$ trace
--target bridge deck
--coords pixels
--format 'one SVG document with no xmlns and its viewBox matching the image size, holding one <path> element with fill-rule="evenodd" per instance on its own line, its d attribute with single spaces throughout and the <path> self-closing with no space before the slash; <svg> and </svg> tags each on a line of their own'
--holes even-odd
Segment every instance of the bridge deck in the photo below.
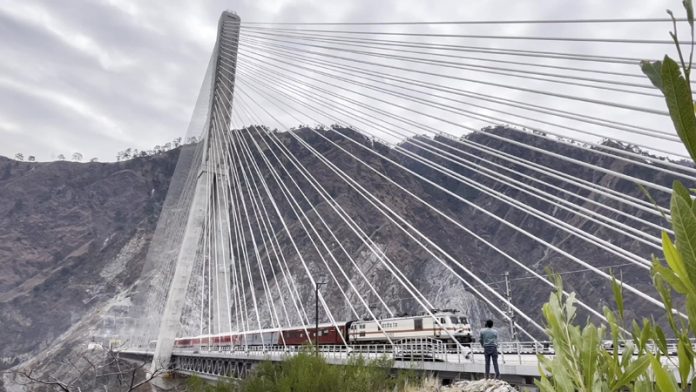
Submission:
<svg viewBox="0 0 696 392">
<path fill-rule="evenodd" d="M 402 353 L 387 346 L 357 346 L 348 348 L 337 346 L 321 346 L 319 351 L 329 364 L 345 365 L 353 358 L 361 356 L 367 359 L 389 358 L 394 360 L 393 369 L 408 370 L 432 373 L 441 378 L 473 378 L 484 373 L 484 356 L 480 349 L 451 351 L 423 350 L 419 352 Z M 258 363 L 264 361 L 282 361 L 308 348 L 274 346 L 244 350 L 222 351 L 174 350 L 172 357 L 175 370 L 186 374 L 196 374 L 214 378 L 223 376 L 230 377 L 243 377 Z M 499 369 L 503 379 L 520 383 L 531 383 L 533 379 L 540 378 L 537 355 L 526 346 L 518 346 L 517 351 L 509 351 L 513 348 L 505 346 L 508 350 L 500 350 L 499 361 Z M 142 359 L 152 359 L 153 352 L 146 350 L 124 350 L 121 354 Z M 547 355 L 553 355 L 552 351 L 543 353 Z"/>
</svg>

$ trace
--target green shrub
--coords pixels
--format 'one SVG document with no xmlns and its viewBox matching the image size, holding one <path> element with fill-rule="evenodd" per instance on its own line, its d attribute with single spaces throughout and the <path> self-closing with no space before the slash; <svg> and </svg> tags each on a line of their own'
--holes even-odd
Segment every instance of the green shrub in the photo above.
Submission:
<svg viewBox="0 0 696 392">
<path fill-rule="evenodd" d="M 653 283 L 663 303 L 670 334 L 675 337 L 677 362 L 673 362 L 673 350 L 668 347 L 665 331 L 651 320 L 643 320 L 642 327 L 634 321 L 631 326 L 630 341 L 626 341 L 621 287 L 614 281 L 614 293 L 618 313 L 604 309 L 609 329 L 589 322 L 582 328 L 575 324 L 575 296 L 564 298 L 559 278 L 557 290 L 543 309 L 549 335 L 553 342 L 556 355 L 551 358 L 540 356 L 540 368 L 544 375 L 537 385 L 544 391 L 662 391 L 666 392 L 696 390 L 694 385 L 695 353 L 691 340 L 696 334 L 696 207 L 690 190 L 678 181 L 674 181 L 671 203 L 671 223 L 675 235 L 674 242 L 667 232 L 662 233 L 663 262 L 653 256 L 652 275 Z M 666 55 L 662 61 L 642 62 L 640 67 L 656 88 L 663 93 L 675 130 L 692 158 L 696 163 L 696 116 L 690 81 L 692 63 L 694 28 L 693 0 L 683 0 L 683 4 L 691 32 L 690 52 L 686 61 L 677 38 L 677 25 L 672 12 L 668 12 L 673 21 L 674 31 L 670 33 L 678 51 L 679 63 Z M 611 334 L 612 350 L 602 349 L 600 343 L 606 339 L 606 334 Z M 677 366 L 678 381 L 670 369 Z M 620 343 L 625 341 L 625 347 L 619 350 Z M 675 295 L 681 297 L 679 301 L 672 299 Z"/>
<path fill-rule="evenodd" d="M 186 392 L 234 392 L 238 390 L 238 386 L 231 380 L 221 380 L 216 383 L 211 383 L 195 375 L 188 378 L 186 384 Z"/>
<path fill-rule="evenodd" d="M 301 353 L 278 363 L 265 362 L 259 365 L 251 376 L 244 380 L 239 390 L 247 392 L 280 392 L 303 391 L 330 392 L 355 392 L 402 391 L 407 384 L 419 382 L 414 372 L 402 371 L 397 374 L 392 374 L 392 362 L 386 358 L 367 360 L 361 356 L 352 357 L 345 366 L 336 366 L 328 364 L 323 358 L 306 353 Z"/>
<path fill-rule="evenodd" d="M 652 330 L 652 322 L 644 320 L 642 329 L 634 323 L 633 341 L 627 341 L 623 325 L 623 303 L 621 289 L 617 282 L 613 282 L 617 306 L 619 310 L 618 314 L 605 307 L 604 312 L 610 328 L 603 325 L 598 326 L 588 321 L 581 327 L 575 324 L 576 310 L 574 293 L 564 298 L 561 279 L 556 277 L 557 288 L 543 308 L 543 313 L 546 320 L 548 334 L 552 341 L 555 352 L 553 357 L 538 355 L 542 376 L 537 384 L 543 392 L 561 391 L 565 392 L 618 391 L 625 389 L 644 391 L 652 391 L 652 382 L 647 371 L 655 357 L 647 350 Z M 605 341 L 611 341 L 611 347 L 604 347 Z"/>
</svg>

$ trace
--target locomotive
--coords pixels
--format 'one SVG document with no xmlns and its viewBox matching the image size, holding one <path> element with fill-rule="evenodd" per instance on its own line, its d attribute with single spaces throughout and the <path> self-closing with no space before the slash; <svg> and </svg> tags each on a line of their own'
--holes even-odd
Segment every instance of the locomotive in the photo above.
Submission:
<svg viewBox="0 0 696 392">
<path fill-rule="evenodd" d="M 404 316 L 381 319 L 377 321 L 369 319 L 338 322 L 334 325 L 329 323 L 319 324 L 318 329 L 313 326 L 302 326 L 279 329 L 275 328 L 252 331 L 232 332 L 213 335 L 204 335 L 192 337 L 175 338 L 175 349 L 190 350 L 231 350 L 236 346 L 252 346 L 275 345 L 297 346 L 307 344 L 313 344 L 316 338 L 319 345 L 388 344 L 390 339 L 395 342 L 411 339 L 421 339 L 428 338 L 440 340 L 447 343 L 455 340 L 460 343 L 467 344 L 473 342 L 471 327 L 466 317 L 460 316 L 458 310 L 448 309 L 441 310 L 435 309 L 431 312 L 438 322 L 431 315 Z"/>
</svg>

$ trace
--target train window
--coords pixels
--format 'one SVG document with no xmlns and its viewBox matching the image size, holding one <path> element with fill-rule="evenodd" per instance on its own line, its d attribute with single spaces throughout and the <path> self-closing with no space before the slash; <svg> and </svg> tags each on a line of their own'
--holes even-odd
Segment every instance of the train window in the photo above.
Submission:
<svg viewBox="0 0 696 392">
<path fill-rule="evenodd" d="M 418 318 L 414 319 L 414 329 L 417 330 L 422 330 L 423 328 L 423 319 L 421 318 Z"/>
<path fill-rule="evenodd" d="M 451 322 L 454 324 L 458 324 L 459 322 L 457 317 L 450 317 Z"/>
<path fill-rule="evenodd" d="M 460 323 L 463 324 L 468 324 L 468 321 L 466 317 L 461 317 L 460 319 Z"/>
<path fill-rule="evenodd" d="M 440 318 L 440 323 L 444 325 L 445 324 L 447 323 L 446 319 L 443 317 L 444 318 Z"/>
</svg>

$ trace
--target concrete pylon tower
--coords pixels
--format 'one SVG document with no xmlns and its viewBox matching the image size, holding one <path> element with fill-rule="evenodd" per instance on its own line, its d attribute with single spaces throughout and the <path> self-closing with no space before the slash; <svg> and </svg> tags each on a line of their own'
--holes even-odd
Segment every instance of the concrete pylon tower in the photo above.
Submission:
<svg viewBox="0 0 696 392">
<path fill-rule="evenodd" d="M 233 12 L 226 11 L 221 14 L 218 26 L 218 35 L 213 54 L 214 58 L 214 70 L 210 95 L 209 108 L 202 138 L 203 147 L 202 159 L 183 237 L 176 260 L 175 269 L 168 293 L 160 324 L 157 342 L 150 372 L 169 367 L 175 337 L 180 328 L 180 321 L 186 293 L 203 230 L 208 204 L 211 200 L 212 192 L 209 185 L 219 173 L 225 172 L 222 157 L 210 153 L 210 149 L 215 146 L 226 145 L 220 133 L 229 128 L 231 116 L 240 26 L 241 19 Z"/>
</svg>

